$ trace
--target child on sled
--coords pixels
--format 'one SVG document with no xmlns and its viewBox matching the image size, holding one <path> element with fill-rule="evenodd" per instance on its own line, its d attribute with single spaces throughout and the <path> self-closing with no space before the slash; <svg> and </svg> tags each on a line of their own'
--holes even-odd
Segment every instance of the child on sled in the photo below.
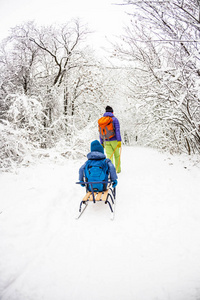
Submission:
<svg viewBox="0 0 200 300">
<path fill-rule="evenodd" d="M 117 178 L 116 170 L 110 159 L 107 159 L 105 154 L 104 153 L 104 149 L 98 140 L 96 140 L 91 143 L 91 151 L 87 156 L 88 160 L 83 164 L 79 170 L 79 181 L 82 182 L 102 182 L 94 184 L 93 183 L 93 187 L 94 191 L 102 191 L 106 190 L 107 186 L 106 182 L 111 181 L 112 183 L 112 187 L 115 188 L 118 182 L 117 181 L 118 176 Z M 92 186 L 88 185 L 88 190 L 91 191 L 91 187 Z M 85 186 L 85 184 L 81 184 L 81 186 Z M 106 181 L 104 185 L 103 181 Z"/>
</svg>

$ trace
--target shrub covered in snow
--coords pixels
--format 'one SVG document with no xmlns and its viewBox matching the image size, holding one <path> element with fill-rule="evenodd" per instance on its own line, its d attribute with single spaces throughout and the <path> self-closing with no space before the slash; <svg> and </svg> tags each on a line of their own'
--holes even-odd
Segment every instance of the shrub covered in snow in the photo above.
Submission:
<svg viewBox="0 0 200 300">
<path fill-rule="evenodd" d="M 30 143 L 28 143 L 27 135 L 26 131 L 22 129 L 18 129 L 14 128 L 12 124 L 6 121 L 7 122 L 1 122 L 0 125 L 0 168 L 3 170 L 11 169 L 17 165 L 17 164 L 22 163 L 27 154 L 31 152 L 31 147 Z"/>
</svg>

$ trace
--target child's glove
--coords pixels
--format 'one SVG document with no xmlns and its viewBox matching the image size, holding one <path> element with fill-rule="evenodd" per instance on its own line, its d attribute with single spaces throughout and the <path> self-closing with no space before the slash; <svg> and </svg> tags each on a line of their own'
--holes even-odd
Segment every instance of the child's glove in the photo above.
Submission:
<svg viewBox="0 0 200 300">
<path fill-rule="evenodd" d="M 121 146 L 121 141 L 118 141 L 117 146 L 119 149 Z"/>
<path fill-rule="evenodd" d="M 115 188 L 117 186 L 118 182 L 119 181 L 115 180 L 113 181 L 112 182 L 112 187 Z"/>
<path fill-rule="evenodd" d="M 81 184 L 82 187 L 85 187 L 85 184 Z M 79 181 L 82 182 L 84 181 Z"/>
</svg>

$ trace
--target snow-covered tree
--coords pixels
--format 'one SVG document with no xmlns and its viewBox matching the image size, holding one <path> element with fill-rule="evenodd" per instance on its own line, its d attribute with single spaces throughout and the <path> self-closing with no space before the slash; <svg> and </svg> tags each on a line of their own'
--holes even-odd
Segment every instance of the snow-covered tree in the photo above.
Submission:
<svg viewBox="0 0 200 300">
<path fill-rule="evenodd" d="M 132 17 L 131 24 L 126 30 L 121 44 L 117 45 L 115 55 L 120 56 L 124 60 L 131 61 L 133 70 L 129 77 L 129 87 L 132 92 L 132 104 L 134 107 L 134 114 L 137 109 L 137 116 L 140 126 L 139 132 L 148 135 L 148 140 L 141 134 L 142 138 L 151 145 L 155 145 L 155 141 L 163 148 L 167 148 L 176 151 L 182 151 L 187 150 L 188 153 L 200 151 L 199 126 L 199 94 L 198 90 L 199 82 L 199 45 L 198 41 L 199 35 L 199 15 L 200 5 L 199 1 L 193 1 L 192 6 L 189 0 L 181 1 L 176 0 L 164 1 L 123 1 L 127 6 Z M 141 120 L 143 114 L 145 121 Z"/>
<path fill-rule="evenodd" d="M 29 22 L 12 29 L 11 36 L 4 41 L 1 46 L 1 57 L 0 64 L 1 72 L 0 76 L 1 84 L 0 88 L 1 114 L 1 120 L 6 120 L 16 132 L 16 139 L 19 131 L 28 143 L 38 147 L 51 147 L 63 140 L 67 149 L 68 157 L 70 153 L 79 153 L 81 148 L 85 149 L 88 138 L 98 138 L 98 130 L 97 121 L 108 102 L 114 101 L 115 97 L 117 84 L 113 79 L 114 74 L 111 67 L 106 67 L 103 62 L 96 58 L 87 43 L 83 41 L 88 33 L 85 27 L 77 21 L 62 25 L 39 27 L 33 22 Z"/>
</svg>

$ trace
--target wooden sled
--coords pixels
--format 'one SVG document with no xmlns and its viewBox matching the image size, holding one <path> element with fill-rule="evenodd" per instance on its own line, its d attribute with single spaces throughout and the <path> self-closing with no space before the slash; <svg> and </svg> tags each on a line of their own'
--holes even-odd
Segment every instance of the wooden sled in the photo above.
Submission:
<svg viewBox="0 0 200 300">
<path fill-rule="evenodd" d="M 77 184 L 82 184 L 86 185 L 86 194 L 83 198 L 80 204 L 79 210 L 79 214 L 77 218 L 78 219 L 82 215 L 86 208 L 89 202 L 91 202 L 95 203 L 101 201 L 105 202 L 105 204 L 108 204 L 111 211 L 112 216 L 111 214 L 112 219 L 114 219 L 115 200 L 116 196 L 116 188 L 112 188 L 111 186 L 111 182 L 104 182 L 100 181 L 102 182 L 77 182 Z M 99 191 L 94 191 L 93 186 L 93 184 L 97 184 L 98 183 L 108 183 L 109 185 L 108 189 L 104 191 L 98 192 Z M 92 191 L 88 191 L 88 184 L 90 184 L 91 188 Z M 84 203 L 85 207 L 83 209 L 82 206 Z"/>
</svg>

